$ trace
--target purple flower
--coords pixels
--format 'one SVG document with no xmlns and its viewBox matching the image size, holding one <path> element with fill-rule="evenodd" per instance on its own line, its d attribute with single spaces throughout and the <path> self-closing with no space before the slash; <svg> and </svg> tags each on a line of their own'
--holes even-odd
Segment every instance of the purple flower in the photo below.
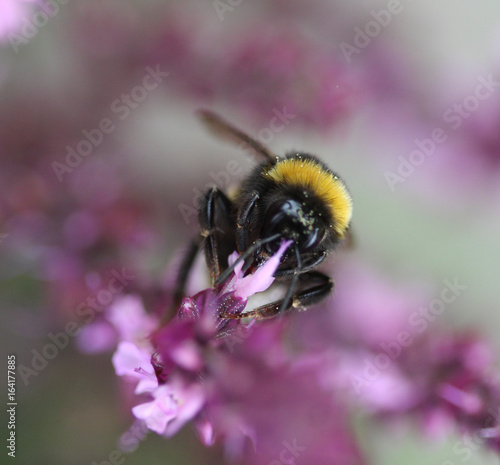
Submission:
<svg viewBox="0 0 500 465">
<path fill-rule="evenodd" d="M 237 345 L 231 355 L 220 351 L 212 360 L 209 366 L 212 377 L 210 396 L 206 411 L 213 424 L 214 430 L 223 441 L 226 453 L 231 460 L 242 459 L 244 463 L 265 465 L 273 461 L 290 460 L 296 464 L 362 464 L 364 461 L 349 428 L 347 410 L 337 395 L 324 389 L 315 381 L 326 366 L 313 360 L 287 354 L 283 347 L 284 325 L 279 321 L 270 321 L 252 331 L 245 341 Z"/>
<path fill-rule="evenodd" d="M 209 289 L 183 301 L 178 318 L 157 332 L 153 338 L 159 354 L 156 372 L 161 386 L 169 386 L 175 380 L 183 379 L 184 385 L 183 394 L 188 400 L 193 398 L 187 393 L 199 386 L 203 387 L 203 405 L 190 401 L 201 408 L 196 414 L 189 408 L 189 419 L 193 418 L 201 440 L 206 444 L 221 441 L 229 459 L 243 459 L 248 463 L 263 464 L 291 453 L 296 463 L 330 463 L 333 457 L 339 463 L 361 463 L 361 457 L 347 425 L 346 411 L 333 399 L 331 394 L 311 381 L 323 367 L 319 364 L 297 363 L 296 357 L 291 358 L 283 344 L 285 320 L 276 320 L 249 328 L 242 339 L 237 333 L 243 324 L 239 321 L 219 319 L 220 311 L 242 313 L 251 293 L 263 291 L 273 283 L 272 275 L 289 243 L 284 242 L 277 253 L 252 275 L 243 276 L 240 264 L 235 267 L 234 276 L 217 289 Z M 154 402 L 160 402 L 156 398 L 145 411 L 151 413 L 161 410 Z M 231 256 L 230 263 L 234 262 L 237 256 Z M 183 422 L 180 415 L 175 421 Z"/>
<path fill-rule="evenodd" d="M 160 33 L 150 36 L 142 45 L 150 63 L 164 63 L 173 74 L 169 81 L 178 88 L 179 93 L 210 102 L 230 102 L 233 106 L 247 111 L 252 119 L 267 126 L 270 120 L 280 114 L 280 121 L 287 125 L 291 122 L 318 130 L 323 130 L 337 125 L 361 103 L 360 94 L 364 93 L 362 81 L 333 47 L 329 46 L 331 30 L 335 30 L 337 21 L 329 8 L 324 8 L 323 16 L 332 20 L 320 31 L 316 28 L 313 32 L 297 26 L 293 34 L 281 27 L 281 13 L 267 19 L 274 27 L 263 27 L 260 20 L 248 21 L 241 25 L 237 39 L 228 41 L 223 29 L 218 34 L 197 25 L 196 19 L 187 19 L 173 10 L 169 14 L 178 21 L 167 21 Z M 318 32 L 329 39 L 324 44 L 312 38 Z"/>
<path fill-rule="evenodd" d="M 433 332 L 423 339 L 414 347 L 402 354 L 399 364 L 409 381 L 419 389 L 418 403 L 408 412 L 420 414 L 423 419 L 437 411 L 449 418 L 449 423 L 455 423 L 461 432 L 467 432 L 484 438 L 488 444 L 498 449 L 500 444 L 500 435 L 494 433 L 499 426 L 498 409 L 500 405 L 500 390 L 499 377 L 492 368 L 493 350 L 483 339 L 469 332 L 460 333 L 455 335 L 437 332 Z"/>
<path fill-rule="evenodd" d="M 354 262 L 340 267 L 334 313 L 326 307 L 297 316 L 298 328 L 291 328 L 304 349 L 295 351 L 284 342 L 289 326 L 287 318 L 260 323 L 220 318 L 223 313 L 243 314 L 249 298 L 273 285 L 273 274 L 290 242 L 283 242 L 278 252 L 251 274 L 244 275 L 241 263 L 237 263 L 230 278 L 217 288 L 209 288 L 183 300 L 176 317 L 161 327 L 157 319 L 147 314 L 140 300 L 134 296 L 119 298 L 105 313 L 108 323 L 114 327 L 120 341 L 112 359 L 117 374 L 135 382 L 135 395 L 150 397 L 134 406 L 131 413 L 149 429 L 166 437 L 172 436 L 188 422 L 192 422 L 203 445 L 222 443 L 228 459 L 263 465 L 286 456 L 296 463 L 363 463 L 363 459 L 349 427 L 349 404 L 359 404 L 374 415 L 395 421 L 405 415 L 417 415 L 427 432 L 436 436 L 454 424 L 464 432 L 475 433 L 493 447 L 498 448 L 500 427 L 495 416 L 500 397 L 498 384 L 484 377 L 491 361 L 491 351 L 481 340 L 467 336 L 453 337 L 430 332 L 423 336 L 412 332 L 413 342 L 392 359 L 384 355 L 390 364 L 381 369 L 371 362 L 380 356 L 380 346 L 408 329 L 409 316 L 429 295 L 423 286 L 410 286 L 404 292 Z M 237 254 L 229 257 L 229 264 L 235 264 Z"/>
<path fill-rule="evenodd" d="M 429 330 L 429 333 L 416 338 L 410 346 L 402 349 L 399 356 L 391 360 L 387 356 L 383 368 L 375 362 L 380 353 L 367 351 L 353 353 L 331 369 L 335 373 L 331 378 L 349 390 L 348 379 L 353 390 L 353 399 L 361 403 L 373 413 L 396 421 L 406 415 L 414 415 L 420 422 L 424 430 L 434 436 L 441 436 L 454 427 L 462 433 L 469 433 L 483 439 L 491 447 L 500 450 L 500 419 L 498 410 L 500 405 L 500 377 L 492 368 L 492 349 L 485 341 L 470 333 L 454 334 Z"/>
<path fill-rule="evenodd" d="M 136 418 L 145 422 L 149 429 L 166 436 L 172 436 L 188 421 L 199 415 L 205 406 L 209 387 L 211 383 L 207 373 L 207 364 L 223 346 L 222 337 L 229 334 L 230 327 L 238 326 L 239 322 L 219 318 L 222 312 L 242 312 L 250 296 L 257 292 L 265 291 L 274 281 L 273 275 L 280 263 L 281 258 L 291 242 L 284 241 L 275 255 L 265 262 L 252 274 L 244 276 L 241 263 L 236 264 L 233 276 L 217 289 L 207 289 L 192 297 L 185 298 L 179 310 L 178 317 L 159 329 L 157 319 L 146 314 L 139 299 L 133 295 L 118 299 L 115 304 L 106 311 L 106 318 L 116 329 L 120 342 L 113 357 L 113 363 L 117 375 L 135 379 L 137 383 L 135 390 L 136 394 L 150 394 L 154 400 L 135 406 L 132 411 Z M 199 421 L 200 434 L 206 444 L 213 441 L 212 424 L 205 419 Z M 237 254 L 230 257 L 230 265 L 236 261 Z M 148 336 L 154 331 L 152 345 Z"/>
</svg>

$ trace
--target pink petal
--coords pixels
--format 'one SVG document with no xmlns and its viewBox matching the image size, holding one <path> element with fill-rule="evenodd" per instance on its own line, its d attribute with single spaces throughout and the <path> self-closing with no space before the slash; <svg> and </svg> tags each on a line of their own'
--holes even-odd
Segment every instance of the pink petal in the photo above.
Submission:
<svg viewBox="0 0 500 465">
<path fill-rule="evenodd" d="M 120 340 L 129 341 L 135 341 L 147 338 L 157 327 L 158 323 L 157 319 L 153 316 L 147 314 L 141 300 L 138 296 L 130 296 L 118 297 L 106 313 L 107 319 L 111 322 L 118 332 Z"/>
<path fill-rule="evenodd" d="M 134 344 L 130 342 L 121 342 L 118 346 L 116 351 L 112 357 L 112 361 L 115 371 L 118 376 L 128 375 L 141 378 L 144 376 L 135 371 L 139 368 L 148 369 L 148 371 L 152 371 L 152 367 L 150 362 L 151 358 L 151 354 L 145 351 L 140 349 Z"/>
<path fill-rule="evenodd" d="M 235 283 L 236 290 L 235 293 L 236 296 L 246 300 L 252 295 L 256 293 L 261 292 L 269 288 L 274 281 L 273 275 L 279 265 L 283 255 L 292 242 L 291 240 L 287 241 L 283 241 L 278 251 L 261 266 L 257 271 L 250 275 L 241 279 Z"/>
<path fill-rule="evenodd" d="M 117 341 L 117 335 L 115 330 L 110 323 L 103 321 L 96 321 L 82 328 L 81 332 L 78 334 L 76 342 L 79 350 L 84 353 L 90 354 L 102 352 L 113 349 L 116 345 Z"/>
<path fill-rule="evenodd" d="M 215 441 L 215 436 L 212 423 L 206 419 L 196 421 L 195 426 L 199 436 L 201 442 L 206 446 L 212 446 Z"/>
<path fill-rule="evenodd" d="M 158 382 L 155 376 L 153 374 L 151 377 L 141 379 L 137 385 L 134 392 L 136 394 L 150 393 L 154 391 L 154 390 L 158 388 Z"/>
<path fill-rule="evenodd" d="M 171 354 L 172 359 L 180 366 L 186 369 L 194 371 L 201 369 L 203 362 L 201 355 L 197 346 L 193 341 L 186 341 L 178 346 L 172 349 Z"/>
<path fill-rule="evenodd" d="M 178 406 L 177 416 L 166 427 L 164 434 L 168 437 L 175 435 L 184 425 L 198 414 L 205 402 L 205 394 L 202 386 L 195 384 L 194 385 L 181 387 L 174 395 Z"/>
<path fill-rule="evenodd" d="M 155 398 L 153 401 L 136 406 L 131 409 L 135 417 L 144 421 L 149 429 L 161 435 L 165 430 L 169 422 L 177 416 L 177 406 L 175 402 L 172 398 L 171 388 L 166 385 L 159 387 L 153 394 Z"/>
</svg>

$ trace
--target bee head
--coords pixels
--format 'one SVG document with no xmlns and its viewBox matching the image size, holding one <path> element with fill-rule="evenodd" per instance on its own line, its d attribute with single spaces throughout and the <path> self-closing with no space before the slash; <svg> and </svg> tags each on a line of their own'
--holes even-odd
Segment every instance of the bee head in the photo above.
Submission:
<svg viewBox="0 0 500 465">
<path fill-rule="evenodd" d="M 295 243 L 301 252 L 305 252 L 312 251 L 321 241 L 326 233 L 325 229 L 317 219 L 314 211 L 295 199 L 288 198 L 279 200 L 273 203 L 269 208 L 266 214 L 262 230 L 262 236 L 267 237 L 279 234 L 280 238 L 277 240 L 266 244 L 266 248 L 269 253 L 274 253 L 280 245 L 282 239 L 290 239 Z"/>
</svg>

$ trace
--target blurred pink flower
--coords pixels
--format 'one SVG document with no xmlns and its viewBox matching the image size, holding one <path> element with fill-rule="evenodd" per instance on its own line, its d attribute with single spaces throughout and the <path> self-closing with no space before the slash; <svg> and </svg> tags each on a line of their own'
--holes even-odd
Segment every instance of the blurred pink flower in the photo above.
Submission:
<svg viewBox="0 0 500 465">
<path fill-rule="evenodd" d="M 296 464 L 363 464 L 364 460 L 350 429 L 346 405 L 336 393 L 324 389 L 315 381 L 325 369 L 325 364 L 312 362 L 298 354 L 290 355 L 283 346 L 284 326 L 281 321 L 271 321 L 252 331 L 244 342 L 236 345 L 232 354 L 218 352 L 209 365 L 212 378 L 211 400 L 207 406 L 207 415 L 214 425 L 214 429 L 223 440 L 228 457 L 234 460 L 241 459 L 244 463 L 265 465 L 275 460 L 291 460 Z M 246 435 L 247 441 L 242 440 Z"/>
<path fill-rule="evenodd" d="M 150 393 L 154 399 L 153 401 L 138 405 L 132 408 L 132 412 L 136 418 L 144 421 L 149 429 L 159 434 L 169 437 L 177 433 L 184 424 L 191 420 L 198 414 L 204 403 L 205 399 L 203 387 L 201 385 L 191 384 L 187 386 L 178 385 L 172 380 L 167 384 L 163 384 Z"/>
<path fill-rule="evenodd" d="M 116 299 L 106 311 L 106 318 L 113 326 L 117 331 L 119 340 L 134 342 L 140 345 L 146 342 L 158 325 L 158 317 L 146 313 L 142 302 L 139 297 L 132 295 L 127 295 Z"/>
<path fill-rule="evenodd" d="M 140 348 L 134 343 L 130 342 L 120 342 L 112 359 L 116 374 L 121 377 L 125 375 L 140 379 L 149 375 L 153 376 L 154 374 L 151 363 L 151 359 L 153 351 L 152 347 Z"/>
<path fill-rule="evenodd" d="M 164 385 L 157 388 L 152 394 L 154 398 L 153 401 L 138 405 L 133 407 L 132 411 L 135 417 L 144 421 L 149 429 L 159 434 L 163 434 L 169 422 L 175 418 L 177 414 L 177 404 L 173 399 L 171 386 Z"/>
<path fill-rule="evenodd" d="M 30 15 L 34 14 L 31 5 L 41 3 L 40 0 L 0 0 L 0 41 L 5 41 L 12 40 L 12 35 L 20 33 L 21 27 L 29 23 Z"/>
<path fill-rule="evenodd" d="M 475 435 L 496 450 L 500 450 L 500 419 L 498 410 L 500 406 L 500 377 L 492 367 L 493 349 L 480 337 L 465 332 L 455 335 L 440 331 L 431 330 L 418 338 L 409 346 L 400 348 L 399 355 L 391 357 L 386 353 L 365 350 L 345 353 L 330 366 L 331 374 L 326 385 L 340 387 L 351 392 L 353 401 L 361 404 L 374 414 L 397 421 L 409 415 L 416 416 L 425 431 L 433 437 L 441 437 L 455 429 L 461 433 Z"/>
</svg>

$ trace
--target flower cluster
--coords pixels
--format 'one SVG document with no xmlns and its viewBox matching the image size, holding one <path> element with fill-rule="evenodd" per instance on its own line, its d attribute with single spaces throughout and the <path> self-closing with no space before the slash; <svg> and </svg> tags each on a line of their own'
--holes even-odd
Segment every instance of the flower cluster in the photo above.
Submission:
<svg viewBox="0 0 500 465">
<path fill-rule="evenodd" d="M 154 401 L 134 407 L 133 412 L 138 419 L 144 420 L 149 428 L 160 434 L 171 437 L 187 421 L 198 415 L 206 400 L 206 393 L 199 381 L 207 382 L 206 352 L 216 352 L 218 347 L 223 343 L 223 337 L 229 337 L 236 323 L 221 317 L 222 313 L 241 313 L 244 309 L 249 297 L 255 293 L 266 290 L 273 282 L 272 276 L 290 242 L 285 242 L 277 253 L 252 275 L 242 276 L 242 262 L 235 267 L 234 277 L 218 289 L 210 289 L 202 291 L 195 296 L 185 298 L 175 319 L 161 328 L 157 328 L 152 341 L 144 340 L 143 330 L 150 321 L 142 309 L 136 308 L 136 312 L 142 312 L 142 323 L 140 317 L 133 319 L 122 316 L 118 322 L 115 312 L 106 318 L 120 331 L 118 350 L 112 359 L 117 375 L 135 376 L 139 381 L 135 392 L 139 394 L 148 393 L 154 397 Z M 233 262 L 237 258 L 232 256 Z"/>
<path fill-rule="evenodd" d="M 395 289 L 355 263 L 345 266 L 343 284 L 354 278 L 358 284 L 349 286 L 336 296 L 334 313 L 328 304 L 294 318 L 280 318 L 262 323 L 220 317 L 224 313 L 242 314 L 253 294 L 268 290 L 274 280 L 273 274 L 288 244 L 284 241 L 279 251 L 252 274 L 244 275 L 238 263 L 230 280 L 218 287 L 206 289 L 184 299 L 175 317 L 162 325 L 158 318 L 147 313 L 139 297 L 131 295 L 121 298 L 106 311 L 105 322 L 113 328 L 113 363 L 117 375 L 133 383 L 136 391 L 131 414 L 150 430 L 165 437 L 172 437 L 188 422 L 192 422 L 202 443 L 208 446 L 222 444 L 227 458 L 262 465 L 276 459 L 283 448 L 295 451 L 294 463 L 332 463 L 363 463 L 364 459 L 350 426 L 350 410 L 357 406 L 385 420 L 397 421 L 410 415 L 420 420 L 423 430 L 434 436 L 447 434 L 454 429 L 470 435 L 498 450 L 499 437 L 498 408 L 500 404 L 500 386 L 492 368 L 492 351 L 484 340 L 467 333 L 454 335 L 434 328 L 408 333 L 411 343 L 398 348 L 385 343 L 385 358 L 380 358 L 380 342 L 401 333 L 405 321 L 422 297 L 422 292 Z M 83 346 L 99 336 L 103 322 L 95 322 L 81 336 Z M 360 297 L 344 301 L 345 294 L 353 292 L 355 287 Z M 391 328 L 382 321 L 400 319 Z M 373 300 L 368 297 L 378 289 L 378 298 Z M 351 334 L 347 339 L 342 331 L 347 328 Z M 233 264 L 238 255 L 232 254 L 229 262 Z M 365 331 L 363 324 L 371 325 L 372 331 Z M 291 337 L 295 339 L 295 345 L 286 341 Z M 378 322 L 380 332 L 373 325 Z"/>
<path fill-rule="evenodd" d="M 380 415 L 396 418 L 402 415 L 415 414 L 421 422 L 423 430 L 434 436 L 445 436 L 454 426 L 463 434 L 467 434 L 488 445 L 497 451 L 500 451 L 500 425 L 499 420 L 500 394 L 499 373 L 494 370 L 492 365 L 494 354 L 492 347 L 475 334 L 469 333 L 451 334 L 441 331 L 435 331 L 416 341 L 412 347 L 402 352 L 393 371 L 382 374 L 376 382 L 380 386 L 371 386 L 376 391 L 381 389 L 380 385 L 391 386 L 398 394 L 398 400 L 389 402 L 381 398 L 377 399 L 366 390 L 361 391 L 368 406 Z"/>
<path fill-rule="evenodd" d="M 176 434 L 188 421 L 193 420 L 200 439 L 206 446 L 221 442 L 228 457 L 246 459 L 248 463 L 266 463 L 278 456 L 285 444 L 301 457 L 296 462 L 328 463 L 332 457 L 338 457 L 339 463 L 360 463 L 361 456 L 348 426 L 347 411 L 336 398 L 313 382 L 319 366 L 315 358 L 298 359 L 285 349 L 286 318 L 258 325 L 255 321 L 244 323 L 239 319 L 220 318 L 222 313 L 242 314 L 252 295 L 267 290 L 274 280 L 273 274 L 290 242 L 283 242 L 278 252 L 252 274 L 244 276 L 241 263 L 236 265 L 233 276 L 218 288 L 205 290 L 184 299 L 175 318 L 161 326 L 156 318 L 147 314 L 137 296 L 125 296 L 106 311 L 106 322 L 111 324 L 117 336 L 113 363 L 117 375 L 134 381 L 138 404 L 131 409 L 135 418 L 144 422 L 148 429 L 166 437 Z M 93 323 L 81 337 L 81 346 L 99 335 L 101 323 Z M 150 398 L 140 403 L 145 394 Z M 230 257 L 232 264 L 238 255 Z"/>
</svg>

